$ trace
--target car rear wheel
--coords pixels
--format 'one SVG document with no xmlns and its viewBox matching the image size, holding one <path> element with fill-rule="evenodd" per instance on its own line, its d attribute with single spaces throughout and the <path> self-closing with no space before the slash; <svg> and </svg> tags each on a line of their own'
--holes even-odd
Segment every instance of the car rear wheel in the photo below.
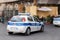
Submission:
<svg viewBox="0 0 60 40">
<path fill-rule="evenodd" d="M 29 28 L 28 27 L 25 33 L 26 36 L 30 35 L 31 29 Z"/>
<path fill-rule="evenodd" d="M 44 26 L 42 26 L 40 30 L 40 32 L 44 32 Z"/>
<path fill-rule="evenodd" d="M 12 35 L 14 33 L 12 32 L 8 32 L 9 35 Z"/>
<path fill-rule="evenodd" d="M 54 25 L 56 27 L 59 25 Z"/>
</svg>

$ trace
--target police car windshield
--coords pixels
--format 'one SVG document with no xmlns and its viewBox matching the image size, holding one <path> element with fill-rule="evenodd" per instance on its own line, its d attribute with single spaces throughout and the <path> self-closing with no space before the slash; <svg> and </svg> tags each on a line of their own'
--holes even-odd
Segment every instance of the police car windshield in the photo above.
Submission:
<svg viewBox="0 0 60 40">
<path fill-rule="evenodd" d="M 24 22 L 22 21 L 23 17 L 12 17 L 10 21 L 15 22 Z"/>
<path fill-rule="evenodd" d="M 57 17 L 53 17 L 56 18 L 60 18 L 60 16 L 55 16 Z"/>
</svg>

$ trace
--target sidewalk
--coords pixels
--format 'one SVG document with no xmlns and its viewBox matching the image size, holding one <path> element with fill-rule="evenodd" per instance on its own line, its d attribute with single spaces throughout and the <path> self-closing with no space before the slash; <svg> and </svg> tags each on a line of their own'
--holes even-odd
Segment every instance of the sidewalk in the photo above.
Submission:
<svg viewBox="0 0 60 40">
<path fill-rule="evenodd" d="M 0 24 L 3 24 L 7 25 L 7 21 L 3 23 L 1 21 Z"/>
</svg>

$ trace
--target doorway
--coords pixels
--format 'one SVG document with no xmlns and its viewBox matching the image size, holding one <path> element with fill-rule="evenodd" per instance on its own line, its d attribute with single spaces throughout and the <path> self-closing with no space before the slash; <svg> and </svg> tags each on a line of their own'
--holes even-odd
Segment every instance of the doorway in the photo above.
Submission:
<svg viewBox="0 0 60 40">
<path fill-rule="evenodd" d="M 60 5 L 58 5 L 58 15 L 60 15 Z"/>
</svg>

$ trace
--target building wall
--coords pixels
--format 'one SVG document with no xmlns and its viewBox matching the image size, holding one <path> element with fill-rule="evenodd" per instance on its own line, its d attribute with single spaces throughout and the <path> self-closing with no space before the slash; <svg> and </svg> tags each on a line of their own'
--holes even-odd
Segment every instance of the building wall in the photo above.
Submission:
<svg viewBox="0 0 60 40">
<path fill-rule="evenodd" d="M 29 12 L 30 14 L 30 6 L 26 6 L 25 8 L 26 8 L 25 12 Z"/>
<path fill-rule="evenodd" d="M 49 12 L 46 12 L 38 11 L 37 14 L 39 17 L 45 17 L 49 15 Z"/>
<path fill-rule="evenodd" d="M 53 9 L 50 11 L 43 11 L 37 10 L 37 6 L 32 6 L 28 7 L 25 8 L 27 8 L 26 11 L 31 13 L 31 15 L 38 15 L 39 17 L 43 17 L 41 16 L 46 17 L 49 15 L 53 16 L 57 16 L 58 14 L 58 6 L 51 6 L 47 7 Z M 43 7 L 42 5 L 41 7 Z"/>
<path fill-rule="evenodd" d="M 38 15 L 36 14 L 37 12 L 37 6 L 33 6 L 35 5 L 31 6 L 27 6 L 26 8 L 26 12 L 28 12 L 32 15 Z"/>
<path fill-rule="evenodd" d="M 52 8 L 52 12 L 49 13 L 53 13 L 49 15 L 53 15 L 57 16 L 58 14 L 58 6 L 54 7 L 52 5 L 51 10 Z"/>
<path fill-rule="evenodd" d="M 37 6 L 30 6 L 30 14 L 33 15 L 37 15 Z"/>
<path fill-rule="evenodd" d="M 24 5 L 22 4 L 18 4 L 18 12 L 23 12 L 23 9 Z"/>
<path fill-rule="evenodd" d="M 0 8 L 0 14 L 1 18 L 3 15 L 6 19 L 8 15 L 9 19 L 11 17 L 18 14 L 18 4 L 16 3 L 11 3 L 7 4 L 9 3 L 4 4 L 6 3 L 1 3 Z"/>
<path fill-rule="evenodd" d="M 5 4 L 0 4 L 0 16 L 2 16 L 2 13 L 5 7 Z"/>
</svg>

